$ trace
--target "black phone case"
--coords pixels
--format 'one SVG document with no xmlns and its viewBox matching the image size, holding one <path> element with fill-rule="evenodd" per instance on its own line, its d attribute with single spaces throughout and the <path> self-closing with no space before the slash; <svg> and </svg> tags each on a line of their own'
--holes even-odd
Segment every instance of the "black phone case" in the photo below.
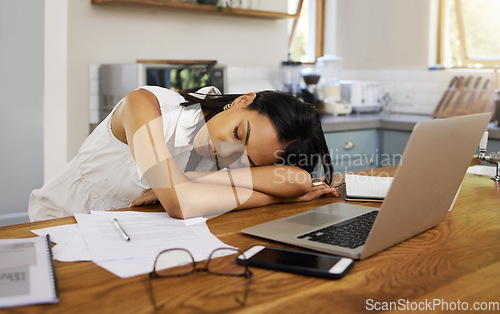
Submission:
<svg viewBox="0 0 500 314">
<path fill-rule="evenodd" d="M 247 260 L 248 265 L 251 266 L 274 270 L 287 272 L 309 276 L 332 279 L 339 279 L 346 275 L 354 265 L 354 260 L 342 273 L 338 274 L 330 273 L 327 271 L 309 268 L 271 263 L 263 261 L 256 260 L 252 257 Z M 318 253 L 312 253 L 294 250 L 292 250 L 266 246 L 265 248 L 278 251 L 282 251 L 295 253 L 309 255 L 320 256 L 324 256 L 331 257 L 331 255 L 324 254 Z"/>
</svg>

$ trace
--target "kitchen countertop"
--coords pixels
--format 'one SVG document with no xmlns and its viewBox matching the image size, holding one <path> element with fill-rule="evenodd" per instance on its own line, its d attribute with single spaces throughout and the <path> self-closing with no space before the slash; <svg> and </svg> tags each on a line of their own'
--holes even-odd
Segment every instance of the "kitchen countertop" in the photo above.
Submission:
<svg viewBox="0 0 500 314">
<path fill-rule="evenodd" d="M 358 113 L 354 113 L 348 116 L 339 116 L 335 117 L 327 114 L 322 117 L 322 125 L 324 132 L 330 132 L 347 131 L 382 128 L 380 129 L 403 131 L 411 132 L 416 123 L 433 119 L 431 116 L 421 115 L 385 113 L 370 114 L 366 113 L 362 114 Z M 500 140 L 500 127 L 495 125 L 493 122 L 488 125 L 489 139 Z"/>
</svg>

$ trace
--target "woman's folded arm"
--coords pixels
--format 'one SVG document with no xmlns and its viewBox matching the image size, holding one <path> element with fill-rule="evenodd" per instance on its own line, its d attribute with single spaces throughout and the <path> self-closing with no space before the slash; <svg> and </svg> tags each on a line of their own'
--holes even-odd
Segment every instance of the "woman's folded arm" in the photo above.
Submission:
<svg viewBox="0 0 500 314">
<path fill-rule="evenodd" d="M 312 180 L 310 174 L 306 171 L 296 166 L 280 165 L 268 165 L 264 166 L 231 169 L 229 170 L 222 170 L 210 172 L 189 172 L 185 174 L 187 178 L 197 183 L 218 184 L 224 185 L 228 183 L 227 178 L 229 174 L 232 178 L 232 183 L 236 186 L 255 190 L 267 194 L 283 198 L 288 198 L 299 197 L 306 194 L 312 190 Z"/>
</svg>

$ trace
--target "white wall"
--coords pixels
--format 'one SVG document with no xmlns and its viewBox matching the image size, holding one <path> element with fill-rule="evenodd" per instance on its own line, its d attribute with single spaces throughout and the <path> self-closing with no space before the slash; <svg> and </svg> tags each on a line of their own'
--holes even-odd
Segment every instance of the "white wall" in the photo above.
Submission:
<svg viewBox="0 0 500 314">
<path fill-rule="evenodd" d="M 343 67 L 347 69 L 426 69 L 434 60 L 429 60 L 429 49 L 431 44 L 430 35 L 438 29 L 430 30 L 431 5 L 435 5 L 437 1 L 427 0 L 337 0 L 336 47 L 336 54 L 344 59 Z"/>
<path fill-rule="evenodd" d="M 327 0 L 326 9 L 325 52 L 343 57 L 343 68 L 341 78 L 345 80 L 375 80 L 380 82 L 383 93 L 389 93 L 392 102 L 388 109 L 394 113 L 431 114 L 453 76 L 458 75 L 466 76 L 473 75 L 480 75 L 498 84 L 498 79 L 492 71 L 474 71 L 468 70 L 456 71 L 432 71 L 427 68 L 436 64 L 437 20 L 438 0 Z"/>
<path fill-rule="evenodd" d="M 36 0 L 0 0 L 0 148 L 0 226 L 18 223 L 27 222 L 27 210 L 28 200 L 31 190 L 40 187 L 43 182 L 43 131 L 42 127 L 43 97 L 43 11 L 44 1 Z"/>
<path fill-rule="evenodd" d="M 50 0 L 45 3 L 44 13 L 45 15 L 45 31 L 43 36 L 45 57 L 44 60 L 45 67 L 44 74 L 44 96 L 43 100 L 44 108 L 43 112 L 44 140 L 44 174 L 45 180 L 50 177 L 67 162 L 68 132 L 68 76 L 68 49 L 67 45 L 68 39 L 67 23 L 68 25 L 67 13 L 68 11 L 67 0 Z"/>
<path fill-rule="evenodd" d="M 219 63 L 239 67 L 253 66 L 258 67 L 276 67 L 287 57 L 287 19 L 272 20 L 200 14 L 156 9 L 92 5 L 89 0 L 50 0 L 46 7 L 47 25 L 46 38 L 57 38 L 47 43 L 45 54 L 50 56 L 46 62 L 46 79 L 51 82 L 45 89 L 45 112 L 57 113 L 46 117 L 45 124 L 46 128 L 45 179 L 49 178 L 63 165 L 77 153 L 79 147 L 88 134 L 89 128 L 89 77 L 88 64 L 134 62 L 138 59 L 216 59 Z"/>
</svg>

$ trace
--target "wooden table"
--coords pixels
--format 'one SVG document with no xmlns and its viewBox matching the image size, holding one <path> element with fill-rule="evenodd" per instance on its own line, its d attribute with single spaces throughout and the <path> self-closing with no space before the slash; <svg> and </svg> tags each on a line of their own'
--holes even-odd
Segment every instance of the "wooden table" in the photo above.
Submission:
<svg viewBox="0 0 500 314">
<path fill-rule="evenodd" d="M 363 312 L 369 309 L 384 309 L 392 304 L 392 309 L 413 308 L 444 310 L 447 302 L 448 309 L 478 306 L 500 308 L 500 185 L 487 177 L 467 173 L 455 207 L 438 226 L 366 260 L 358 261 L 353 269 L 342 280 L 327 280 L 255 268 L 249 297 L 246 307 L 241 307 L 234 301 L 234 297 L 241 297 L 245 282 L 243 278 L 231 278 L 203 273 L 196 273 L 186 277 L 155 279 L 153 283 L 159 302 L 166 304 L 162 312 L 175 313 L 185 313 L 209 311 L 216 312 L 266 313 L 316 313 L 335 312 L 342 313 Z M 61 301 L 54 305 L 40 305 L 12 308 L 3 311 L 11 313 L 153 313 L 148 290 L 146 275 L 121 279 L 90 262 L 56 263 L 55 264 Z M 244 249 L 256 244 L 287 246 L 245 235 L 239 231 L 243 228 L 293 214 L 333 202 L 343 202 L 338 198 L 321 198 L 307 203 L 280 204 L 225 214 L 208 221 L 209 229 L 225 243 Z M 0 238 L 17 238 L 34 236 L 29 230 L 76 222 L 73 217 L 11 226 L 0 228 Z M 154 206 L 146 206 L 140 210 L 159 210 Z M 384 171 L 394 172 L 394 168 L 384 168 Z M 380 206 L 375 203 L 364 203 L 371 206 Z"/>
</svg>

